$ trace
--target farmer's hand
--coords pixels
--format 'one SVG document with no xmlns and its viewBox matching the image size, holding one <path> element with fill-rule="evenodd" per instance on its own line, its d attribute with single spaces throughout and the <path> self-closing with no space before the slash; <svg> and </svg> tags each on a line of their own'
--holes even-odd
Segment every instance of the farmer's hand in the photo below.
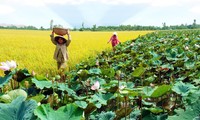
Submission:
<svg viewBox="0 0 200 120">
<path fill-rule="evenodd" d="M 54 37 L 54 32 L 53 30 L 50 36 L 50 37 Z"/>
<path fill-rule="evenodd" d="M 52 32 L 52 36 L 54 33 L 54 29 Z"/>
<path fill-rule="evenodd" d="M 68 28 L 67 31 L 67 35 L 70 35 L 69 30 Z"/>
</svg>

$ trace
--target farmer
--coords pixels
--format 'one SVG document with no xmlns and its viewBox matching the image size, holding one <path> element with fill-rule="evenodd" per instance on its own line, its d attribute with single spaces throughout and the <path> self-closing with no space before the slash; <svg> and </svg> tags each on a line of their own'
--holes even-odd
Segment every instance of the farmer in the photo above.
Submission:
<svg viewBox="0 0 200 120">
<path fill-rule="evenodd" d="M 117 33 L 115 31 L 112 36 L 108 42 L 106 43 L 109 43 L 111 41 L 112 46 L 113 50 L 114 52 L 115 50 L 115 46 L 120 43 L 120 42 L 117 37 Z"/>
<path fill-rule="evenodd" d="M 63 36 L 59 35 L 55 37 L 54 36 L 54 32 L 53 30 L 51 35 L 50 35 L 52 43 L 56 45 L 56 46 L 54 54 L 54 58 L 57 62 L 57 66 L 58 70 L 61 68 L 66 68 L 66 62 L 68 59 L 68 55 L 67 48 L 69 45 L 71 41 L 71 37 L 69 33 L 69 30 L 67 30 L 67 32 L 68 40 L 66 40 Z"/>
</svg>

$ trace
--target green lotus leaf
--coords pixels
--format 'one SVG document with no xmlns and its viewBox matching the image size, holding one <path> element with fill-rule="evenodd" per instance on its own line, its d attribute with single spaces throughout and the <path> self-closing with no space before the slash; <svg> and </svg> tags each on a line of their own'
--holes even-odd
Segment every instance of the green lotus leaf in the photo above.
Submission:
<svg viewBox="0 0 200 120">
<path fill-rule="evenodd" d="M 151 83 L 155 80 L 155 77 L 153 76 L 151 76 L 145 79 L 145 80 Z"/>
<path fill-rule="evenodd" d="M 112 68 L 104 68 L 106 69 L 101 69 L 102 71 L 102 75 L 104 75 L 110 78 L 113 78 L 115 74 L 115 70 Z"/>
<path fill-rule="evenodd" d="M 160 85 L 162 86 L 158 86 L 158 87 L 154 89 L 153 94 L 152 92 L 151 97 L 159 97 L 165 94 L 169 91 L 171 90 L 171 86 L 169 85 Z"/>
<path fill-rule="evenodd" d="M 36 73 L 35 78 L 36 79 L 39 81 L 49 81 L 46 77 L 42 75 L 37 75 Z"/>
<path fill-rule="evenodd" d="M 120 90 L 120 94 L 127 95 L 130 97 L 133 97 L 138 96 L 138 92 L 135 91 L 131 89 L 126 88 L 122 90 Z"/>
<path fill-rule="evenodd" d="M 97 68 L 93 68 L 89 70 L 89 74 L 95 74 L 97 75 L 101 74 L 101 69 Z"/>
<path fill-rule="evenodd" d="M 102 112 L 98 115 L 97 115 L 95 119 L 98 120 L 114 120 L 115 116 L 116 116 L 114 112 L 111 111 L 107 112 L 103 112 L 105 111 Z"/>
<path fill-rule="evenodd" d="M 76 95 L 76 92 L 68 87 L 68 85 L 63 83 L 59 83 L 61 84 L 58 84 L 58 89 L 62 91 L 67 91 L 68 95 L 72 96 L 70 95 Z"/>
<path fill-rule="evenodd" d="M 195 90 L 191 92 L 188 94 L 189 95 L 184 98 L 185 100 L 188 104 L 192 104 L 198 101 L 200 97 L 200 90 Z"/>
<path fill-rule="evenodd" d="M 163 112 L 163 109 L 162 109 L 158 107 L 153 107 L 149 108 L 145 108 L 145 109 L 150 111 L 155 114 L 158 114 Z"/>
<path fill-rule="evenodd" d="M 91 84 L 93 84 L 97 81 L 99 81 L 100 85 L 106 84 L 106 83 L 105 79 L 103 79 L 97 76 L 92 76 L 94 77 L 90 77 L 87 79 L 91 80 Z"/>
<path fill-rule="evenodd" d="M 82 78 L 88 77 L 86 76 L 90 73 L 88 71 L 84 69 L 83 71 L 82 69 L 78 71 L 78 75 Z"/>
<path fill-rule="evenodd" d="M 161 67 L 163 68 L 167 68 L 173 70 L 174 70 L 174 68 L 172 64 L 167 63 L 167 64 L 162 65 Z"/>
<path fill-rule="evenodd" d="M 94 103 L 89 103 L 85 109 L 84 111 L 85 115 L 86 116 L 87 116 L 91 113 L 96 110 L 97 107 L 96 107 Z"/>
<path fill-rule="evenodd" d="M 199 115 L 200 111 L 200 100 L 198 98 L 198 101 L 197 101 L 192 104 L 192 108 L 197 116 L 198 115 Z M 199 117 L 200 117 L 200 116 L 199 116 Z"/>
<path fill-rule="evenodd" d="M 28 86 L 31 86 L 32 84 L 32 77 L 28 77 L 24 79 L 19 83 L 21 87 L 26 88 L 27 87 L 26 84 L 27 86 L 26 82 L 28 82 Z"/>
<path fill-rule="evenodd" d="M 28 71 L 27 69 L 21 69 L 16 72 L 17 77 L 17 81 L 20 82 L 25 79 L 31 76 L 31 75 Z"/>
<path fill-rule="evenodd" d="M 75 101 L 75 104 L 79 106 L 81 108 L 85 109 L 86 108 L 88 104 L 84 101 Z"/>
<path fill-rule="evenodd" d="M 143 86 L 143 91 L 146 96 L 151 96 L 155 89 L 151 87 L 145 86 L 144 88 Z"/>
<path fill-rule="evenodd" d="M 47 88 L 51 88 L 52 86 L 52 82 L 50 81 L 41 81 L 43 80 L 38 81 L 36 78 L 32 78 L 32 83 L 34 83 L 38 88 L 42 89 Z"/>
<path fill-rule="evenodd" d="M 125 108 L 124 106 L 123 108 L 119 109 L 116 111 L 116 115 L 115 120 L 119 120 L 124 117 L 129 115 L 132 111 L 133 109 L 129 107 Z"/>
<path fill-rule="evenodd" d="M 184 110 L 179 108 L 180 109 L 175 110 L 176 114 L 177 115 L 170 116 L 169 115 L 167 120 L 194 120 L 195 117 L 196 119 L 197 115 L 198 114 L 194 114 L 196 113 L 191 109 Z"/>
<path fill-rule="evenodd" d="M 195 62 L 192 61 L 188 61 L 184 63 L 184 65 L 186 68 L 187 69 L 193 69 L 195 66 Z"/>
<path fill-rule="evenodd" d="M 94 94 L 93 97 L 92 95 L 90 99 L 87 100 L 91 103 L 93 103 L 98 106 L 95 107 L 99 108 L 100 106 L 98 105 L 104 104 L 102 105 L 107 105 L 107 101 L 113 97 L 113 94 L 111 93 L 104 94 L 98 93 L 100 94 Z"/>
<path fill-rule="evenodd" d="M 153 114 L 148 114 L 145 116 L 143 116 L 142 120 L 165 120 L 169 117 L 168 116 L 165 112 L 164 114 L 160 113 L 159 115 Z"/>
<path fill-rule="evenodd" d="M 150 54 L 155 58 L 159 57 L 159 56 L 156 52 L 152 51 L 149 51 Z"/>
<path fill-rule="evenodd" d="M 54 111 L 50 106 L 50 104 L 42 104 L 41 106 L 37 107 L 37 108 L 34 112 L 35 115 L 42 120 L 80 120 L 82 118 L 83 110 L 78 108 L 78 106 L 74 104 L 68 104 L 65 106 L 60 107 L 58 110 Z"/>
<path fill-rule="evenodd" d="M 15 99 L 20 96 L 22 96 L 26 99 L 27 98 L 27 94 L 24 90 L 20 89 L 16 89 L 14 90 L 8 92 L 8 93 L 1 96 L 0 97 L 0 101 L 2 101 L 6 103 L 9 103 Z"/>
<path fill-rule="evenodd" d="M 150 62 L 152 65 L 159 66 L 163 63 L 161 62 L 163 61 L 155 59 L 151 59 Z"/>
<path fill-rule="evenodd" d="M 197 88 L 195 86 L 189 83 L 186 83 L 186 84 L 181 81 L 182 82 L 178 82 L 172 87 L 172 91 L 177 92 L 175 93 L 179 94 L 183 96 L 187 96 L 189 94 L 190 90 L 195 89 L 193 88 Z"/>
<path fill-rule="evenodd" d="M 200 84 L 200 78 L 198 79 L 194 79 L 193 81 L 196 85 Z"/>
<path fill-rule="evenodd" d="M 132 74 L 133 77 L 140 77 L 144 74 L 145 70 L 145 68 L 143 67 L 137 67 Z"/>
<path fill-rule="evenodd" d="M 10 72 L 9 74 L 3 77 L 0 77 L 0 88 L 1 88 L 6 84 L 12 79 L 12 74 Z"/>
<path fill-rule="evenodd" d="M 41 102 L 45 97 L 45 95 L 41 94 L 28 98 L 31 99 L 32 99 L 36 101 L 37 102 Z"/>
<path fill-rule="evenodd" d="M 35 109 L 37 106 L 37 105 L 36 101 L 32 100 L 26 100 L 25 102 L 25 98 L 22 96 L 20 96 L 15 99 L 9 104 L 4 104 L 0 103 L 0 114 L 1 118 L 0 119 L 3 120 L 28 120 L 32 119 L 33 115 L 33 113 Z"/>
<path fill-rule="evenodd" d="M 118 81 L 116 80 L 111 80 L 110 82 L 103 85 L 103 86 L 107 88 L 108 86 L 108 88 L 116 86 L 118 86 Z"/>
</svg>

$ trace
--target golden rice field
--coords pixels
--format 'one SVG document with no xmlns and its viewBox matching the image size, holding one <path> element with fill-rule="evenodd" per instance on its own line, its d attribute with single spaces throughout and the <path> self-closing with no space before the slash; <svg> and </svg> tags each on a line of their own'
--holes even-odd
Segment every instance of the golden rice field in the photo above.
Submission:
<svg viewBox="0 0 200 120">
<path fill-rule="evenodd" d="M 34 71 L 38 74 L 46 75 L 44 74 L 49 73 L 53 74 L 57 72 L 57 68 L 56 61 L 53 59 L 53 55 L 55 47 L 52 43 L 51 43 L 49 34 L 50 36 L 51 31 L 28 30 L 0 30 L 0 62 L 3 62 L 9 60 L 15 60 L 19 66 L 17 67 L 21 69 L 26 68 L 30 71 L 28 72 Z M 69 47 L 68 46 L 69 58 L 68 65 L 70 68 L 74 68 L 76 64 L 90 56 L 94 56 L 98 53 L 106 49 L 110 49 L 111 51 L 111 44 L 107 44 L 107 42 L 110 38 L 113 32 L 85 32 L 73 31 L 71 32 L 70 32 L 72 39 L 72 41 Z M 122 42 L 136 38 L 139 35 L 143 35 L 152 31 L 125 31 L 123 32 L 118 32 L 118 37 L 121 42 Z M 1 69 L 0 71 L 0 75 L 3 75 L 3 71 Z"/>
</svg>

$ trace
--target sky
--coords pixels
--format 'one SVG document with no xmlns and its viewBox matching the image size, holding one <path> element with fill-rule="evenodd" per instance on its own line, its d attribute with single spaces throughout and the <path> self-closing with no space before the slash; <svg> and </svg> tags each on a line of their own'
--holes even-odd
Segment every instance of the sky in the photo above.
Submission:
<svg viewBox="0 0 200 120">
<path fill-rule="evenodd" d="M 41 26 L 45 28 L 50 28 L 50 21 L 53 20 L 53 25 L 61 25 L 67 28 L 80 28 L 83 24 L 85 28 L 86 27 L 92 27 L 93 25 L 100 26 L 109 26 L 128 25 L 157 26 L 161 26 L 164 22 L 168 25 L 172 25 L 191 24 L 196 20 L 197 24 L 200 24 L 200 0 L 0 0 L 0 24 L 29 25 L 36 26 L 34 27 L 40 28 Z"/>
</svg>

